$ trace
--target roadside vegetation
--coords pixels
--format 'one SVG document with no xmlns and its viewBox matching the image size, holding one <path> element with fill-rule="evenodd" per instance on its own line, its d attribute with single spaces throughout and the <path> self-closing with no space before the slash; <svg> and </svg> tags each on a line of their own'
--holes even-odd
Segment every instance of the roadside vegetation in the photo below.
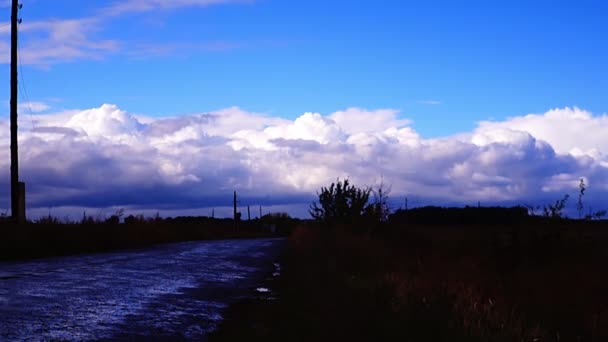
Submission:
<svg viewBox="0 0 608 342">
<path fill-rule="evenodd" d="M 122 217 L 122 212 L 120 211 L 106 219 L 95 218 L 84 214 L 79 221 L 62 220 L 50 215 L 22 225 L 14 225 L 7 218 L 0 223 L 0 260 L 10 260 L 85 253 L 139 247 L 163 243 L 197 240 L 272 237 L 289 235 L 297 220 L 284 213 L 271 213 L 256 219 L 238 221 L 236 225 L 233 219 L 219 219 L 208 217 L 187 217 L 163 218 L 158 215 L 146 218 L 142 215 Z"/>
<path fill-rule="evenodd" d="M 398 211 L 386 217 L 371 209 L 383 206 L 373 198 L 371 189 L 358 189 L 346 181 L 338 181 L 319 192 L 319 201 L 311 205 L 311 213 L 316 222 L 299 225 L 290 237 L 283 275 L 271 285 L 276 295 L 276 300 L 256 299 L 240 303 L 228 310 L 223 326 L 212 337 L 212 341 L 246 340 L 283 341 L 608 341 L 608 273 L 604 272 L 608 259 L 608 223 L 581 214 L 579 220 L 565 219 L 563 212 L 566 201 L 558 201 L 540 215 L 531 216 L 527 208 L 445 208 L 431 207 Z M 582 194 L 577 204 L 582 204 Z"/>
</svg>

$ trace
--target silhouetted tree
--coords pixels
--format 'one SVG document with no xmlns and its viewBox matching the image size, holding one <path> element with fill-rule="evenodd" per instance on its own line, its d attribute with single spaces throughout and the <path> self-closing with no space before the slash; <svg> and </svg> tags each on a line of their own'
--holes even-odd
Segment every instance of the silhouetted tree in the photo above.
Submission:
<svg viewBox="0 0 608 342">
<path fill-rule="evenodd" d="M 391 188 L 386 186 L 382 180 L 376 187 L 370 189 L 373 196 L 373 201 L 367 206 L 366 210 L 366 214 L 376 222 L 387 222 L 390 214 L 390 208 L 388 204 L 388 201 Z"/>
<path fill-rule="evenodd" d="M 289 234 L 298 222 L 298 220 L 293 218 L 288 214 L 284 212 L 267 213 L 259 219 L 263 230 L 282 235 Z"/>
<path fill-rule="evenodd" d="M 318 194 L 319 200 L 314 202 L 310 206 L 309 213 L 314 219 L 324 221 L 328 223 L 350 223 L 369 212 L 368 205 L 371 189 L 367 187 L 362 189 L 350 184 L 348 179 L 342 181 L 338 178 L 336 182 L 327 187 L 322 187 Z"/>
</svg>

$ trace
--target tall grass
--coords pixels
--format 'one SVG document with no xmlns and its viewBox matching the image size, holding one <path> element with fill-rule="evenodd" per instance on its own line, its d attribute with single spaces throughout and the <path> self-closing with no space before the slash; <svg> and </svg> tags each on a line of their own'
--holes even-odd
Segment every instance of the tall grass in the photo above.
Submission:
<svg viewBox="0 0 608 342">
<path fill-rule="evenodd" d="M 281 300 L 276 305 L 275 330 L 269 338 L 296 340 L 352 340 L 455 341 L 608 341 L 608 273 L 603 271 L 608 262 L 606 224 L 566 223 L 562 226 L 547 226 L 532 222 L 515 227 L 386 227 L 382 234 L 374 236 L 349 233 L 345 228 L 332 230 L 322 227 L 301 227 L 295 230 L 290 240 L 291 246 L 288 258 L 288 268 L 281 286 Z M 560 232 L 556 238 L 547 231 Z"/>
</svg>

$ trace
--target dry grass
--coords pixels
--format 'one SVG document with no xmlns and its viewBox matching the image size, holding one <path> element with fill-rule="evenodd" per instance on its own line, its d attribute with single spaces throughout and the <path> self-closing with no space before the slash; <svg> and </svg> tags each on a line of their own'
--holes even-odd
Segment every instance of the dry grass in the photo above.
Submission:
<svg viewBox="0 0 608 342">
<path fill-rule="evenodd" d="M 386 228 L 382 234 L 374 237 L 347 233 L 345 229 L 330 230 L 322 228 L 302 227 L 295 230 L 290 240 L 291 247 L 286 260 L 288 266 L 280 284 L 280 300 L 261 309 L 274 328 L 263 332 L 255 331 L 250 335 L 266 340 L 338 340 L 363 341 L 386 340 L 421 341 L 608 341 L 608 273 L 603 271 L 608 260 L 604 225 L 575 223 L 562 227 L 531 224 L 514 227 L 432 227 Z"/>
</svg>

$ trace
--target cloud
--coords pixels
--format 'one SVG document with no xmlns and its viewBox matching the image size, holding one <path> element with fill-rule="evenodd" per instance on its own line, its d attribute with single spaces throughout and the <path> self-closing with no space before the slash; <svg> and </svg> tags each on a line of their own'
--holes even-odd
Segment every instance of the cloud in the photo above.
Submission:
<svg viewBox="0 0 608 342">
<path fill-rule="evenodd" d="M 125 0 L 114 2 L 105 7 L 99 7 L 91 16 L 30 21 L 25 21 L 18 26 L 21 34 L 19 57 L 21 63 L 46 67 L 60 63 L 64 63 L 80 60 L 103 60 L 109 56 L 118 54 L 138 58 L 174 54 L 177 50 L 183 55 L 184 51 L 197 51 L 220 52 L 243 48 L 250 44 L 243 42 L 224 41 L 184 42 L 163 43 L 159 42 L 123 41 L 119 39 L 110 39 L 103 37 L 107 27 L 118 17 L 131 13 L 157 11 L 191 7 L 204 7 L 223 4 L 252 3 L 252 0 Z M 0 46 L 0 63 L 10 63 L 10 46 L 9 41 L 1 41 Z M 10 22 L 2 22 L 0 26 L 0 35 L 9 35 L 11 30 Z"/>
<path fill-rule="evenodd" d="M 349 108 L 349 109 L 333 113 L 329 117 L 347 133 L 350 134 L 374 132 L 383 131 L 392 128 L 405 126 L 411 123 L 411 121 L 407 119 L 399 119 L 398 116 L 399 112 L 392 109 L 382 109 L 373 111 L 369 111 L 359 108 Z"/>
<path fill-rule="evenodd" d="M 38 213 L 49 207 L 82 208 L 111 208 L 122 207 L 146 211 L 174 211 L 229 206 L 232 191 L 237 190 L 243 204 L 296 208 L 306 207 L 318 189 L 339 177 L 350 177 L 354 183 L 362 186 L 375 184 L 382 177 L 387 184 L 391 184 L 394 198 L 410 197 L 410 203 L 427 204 L 512 204 L 547 203 L 567 193 L 577 194 L 579 177 L 584 177 L 589 187 L 587 194 L 588 204 L 600 210 L 603 198 L 608 194 L 608 139 L 602 134 L 607 128 L 606 115 L 595 115 L 579 109 L 565 108 L 498 121 L 479 123 L 476 129 L 468 134 L 431 139 L 422 138 L 398 111 L 389 109 L 371 110 L 352 108 L 325 115 L 318 113 L 305 113 L 293 120 L 248 112 L 236 107 L 205 113 L 177 117 L 155 118 L 133 115 L 109 103 L 96 108 L 68 111 L 32 116 L 33 125 L 20 125 L 21 176 L 27 182 L 29 207 Z M 0 185 L 8 189 L 9 152 L 8 121 L 3 119 L 0 123 Z M 0 205 L 8 207 L 7 190 L 0 194 Z M 584 129 L 585 137 L 580 136 L 580 129 Z"/>
<path fill-rule="evenodd" d="M 25 111 L 33 113 L 37 113 L 46 111 L 52 107 L 46 103 L 37 101 L 31 101 L 29 102 L 20 102 L 18 105 L 18 110 L 21 112 Z"/>
<path fill-rule="evenodd" d="M 602 159 L 606 150 L 602 151 L 600 142 L 605 142 L 604 133 L 608 126 L 608 116 L 604 114 L 596 116 L 589 112 L 575 107 L 571 108 L 553 109 L 541 114 L 532 114 L 516 117 L 503 121 L 484 121 L 479 123 L 477 130 L 479 132 L 507 129 L 526 132 L 539 139 L 548 142 L 560 154 L 570 153 L 576 155 L 586 155 Z"/>
<path fill-rule="evenodd" d="M 186 7 L 202 7 L 214 5 L 238 3 L 253 3 L 253 0 L 124 0 L 115 2 L 102 10 L 103 14 L 112 16 L 121 15 L 136 12 L 145 12 L 159 10 L 168 10 Z"/>
<path fill-rule="evenodd" d="M 443 102 L 436 100 L 421 100 L 417 102 L 419 103 L 417 104 L 428 105 L 439 105 Z"/>
<path fill-rule="evenodd" d="M 114 137 L 131 136 L 138 133 L 143 127 L 141 123 L 131 115 L 121 110 L 115 105 L 104 104 L 99 108 L 82 111 L 75 114 L 65 123 L 65 127 L 75 130 L 79 130 L 85 135 L 91 138 L 99 138 L 104 139 L 107 137 Z"/>
<path fill-rule="evenodd" d="M 140 43 L 132 45 L 132 48 L 125 52 L 127 56 L 133 59 L 142 59 L 159 56 L 168 56 L 173 55 L 179 52 L 183 58 L 185 52 L 195 53 L 196 52 L 226 52 L 241 49 L 251 45 L 247 43 L 243 43 L 227 41 L 210 41 L 212 42 L 190 43 Z M 261 46 L 265 44 L 257 44 Z"/>
<path fill-rule="evenodd" d="M 65 19 L 59 19 L 25 22 L 20 25 L 19 29 L 27 38 L 23 40 L 20 46 L 19 57 L 21 63 L 25 64 L 46 66 L 58 63 L 73 61 L 79 59 L 103 59 L 107 54 L 118 52 L 120 43 L 116 40 L 99 38 L 96 34 L 102 29 L 102 21 L 98 18 Z M 10 63 L 10 45 L 8 41 L 0 42 L 0 55 L 5 57 L 0 62 Z M 1 31 L 0 33 L 10 33 L 10 29 Z"/>
</svg>

